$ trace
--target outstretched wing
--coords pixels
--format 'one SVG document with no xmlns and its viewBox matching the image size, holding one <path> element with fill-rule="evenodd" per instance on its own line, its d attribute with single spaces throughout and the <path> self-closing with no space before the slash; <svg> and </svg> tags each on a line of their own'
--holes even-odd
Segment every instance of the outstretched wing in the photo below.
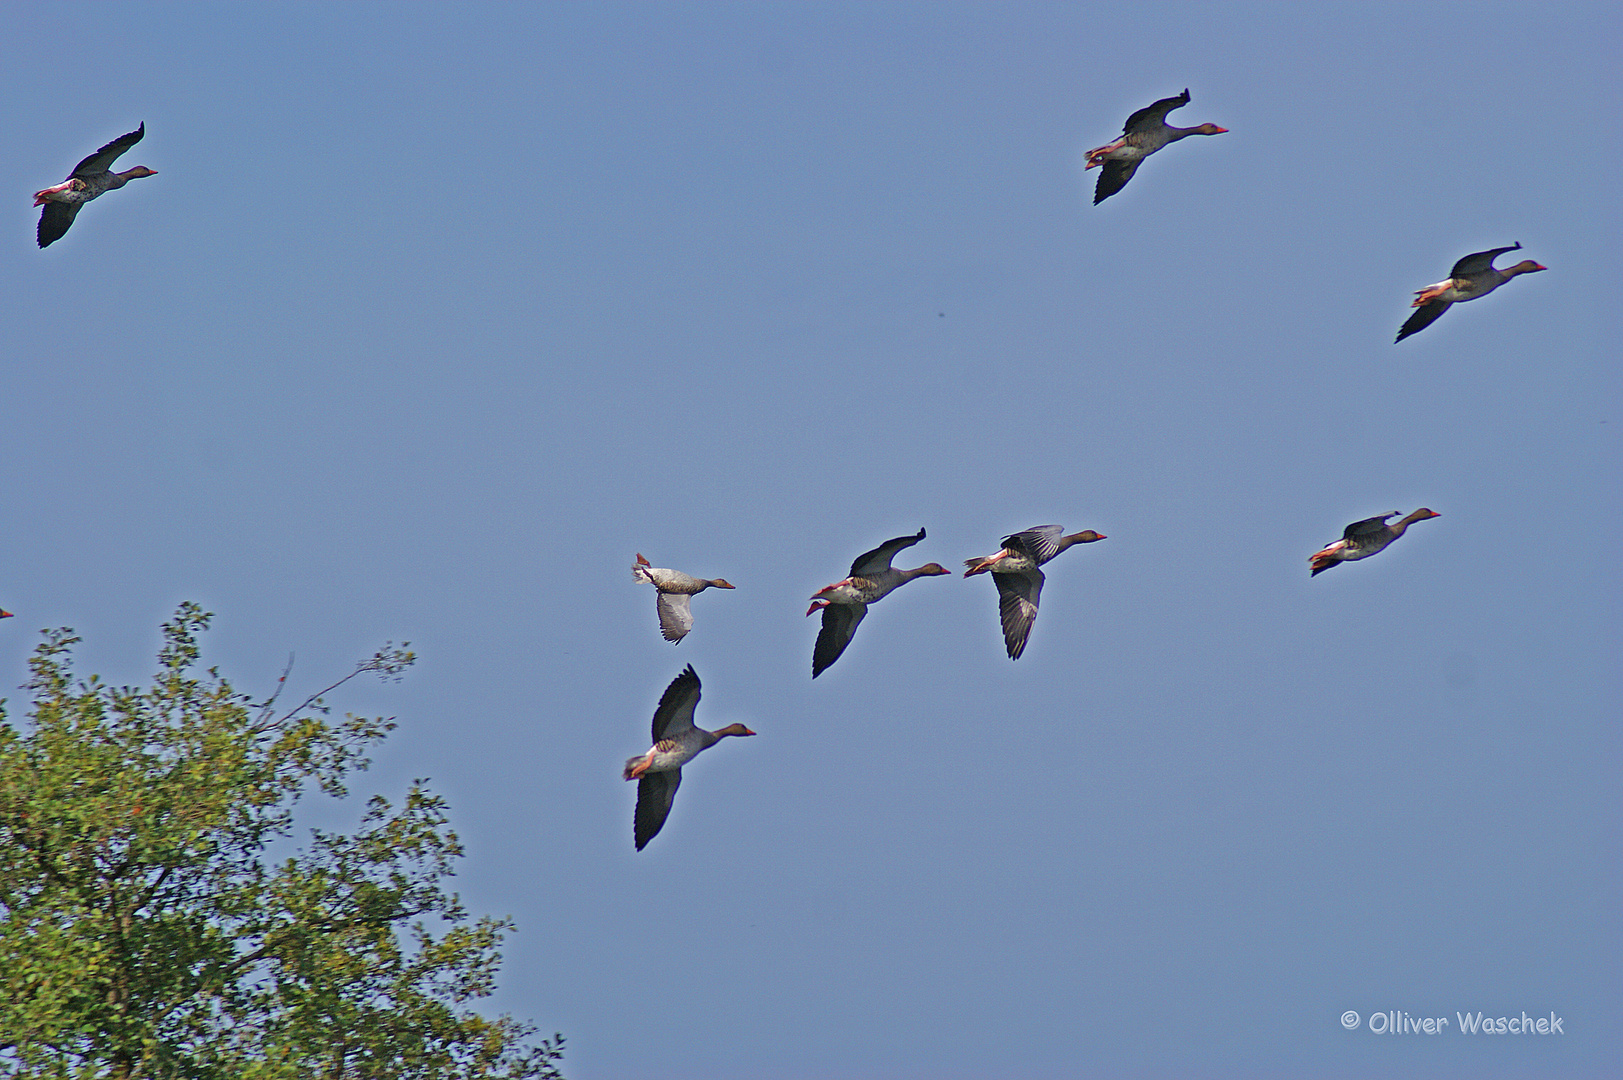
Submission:
<svg viewBox="0 0 1623 1080">
<path fill-rule="evenodd" d="M 1492 268 L 1493 261 L 1500 255 L 1513 250 L 1520 250 L 1522 245 L 1518 242 L 1513 245 L 1471 254 L 1464 257 L 1457 262 L 1450 273 L 1450 278 L 1458 278 L 1483 272 Z"/>
<path fill-rule="evenodd" d="M 1036 527 L 1005 537 L 1002 543 L 1005 548 L 1026 553 L 1034 562 L 1039 564 L 1048 562 L 1058 551 L 1058 543 L 1063 534 L 1063 527 L 1059 525 L 1046 525 Z"/>
<path fill-rule="evenodd" d="M 857 627 L 865 616 L 868 605 L 860 605 L 829 603 L 822 610 L 822 626 L 814 647 L 812 678 L 816 678 L 839 658 L 850 642 Z"/>
<path fill-rule="evenodd" d="M 1104 162 L 1096 186 L 1094 205 L 1098 205 L 1105 199 L 1120 191 L 1132 177 L 1143 158 L 1130 160 L 1108 160 Z"/>
<path fill-rule="evenodd" d="M 690 610 L 690 598 L 689 594 L 658 592 L 656 605 L 662 634 L 665 639 L 672 642 L 678 642 L 692 629 L 693 621 Z"/>
<path fill-rule="evenodd" d="M 1394 343 L 1399 342 L 1425 328 L 1435 321 L 1452 305 L 1452 301 L 1434 300 L 1417 308 L 1400 329 Z M 1459 269 L 1456 265 L 1455 274 L 1459 274 Z"/>
<path fill-rule="evenodd" d="M 1378 533 L 1386 528 L 1386 522 L 1398 512 L 1394 512 L 1352 523 L 1346 527 L 1342 539 L 1352 541 L 1362 540 L 1373 534 Z"/>
<path fill-rule="evenodd" d="M 888 541 L 879 547 L 862 555 L 851 566 L 851 576 L 871 576 L 891 567 L 892 560 L 897 553 L 923 540 L 927 535 L 922 527 L 916 535 L 899 537 Z"/>
<path fill-rule="evenodd" d="M 62 237 L 69 229 L 83 203 L 66 203 L 48 200 L 44 205 L 37 232 L 39 248 L 44 248 Z"/>
<path fill-rule="evenodd" d="M 674 769 L 658 772 L 646 772 L 639 780 L 637 800 L 634 817 L 634 837 L 636 850 L 641 851 L 651 839 L 659 833 L 668 818 L 676 792 L 681 782 L 681 769 Z"/>
<path fill-rule="evenodd" d="M 1044 575 L 1039 569 L 1024 573 L 996 573 L 992 575 L 998 587 L 1000 613 L 1008 654 L 1011 659 L 1016 659 L 1022 654 L 1036 617 Z"/>
<path fill-rule="evenodd" d="M 1191 99 L 1187 87 L 1179 96 L 1159 100 L 1147 107 L 1139 110 L 1130 115 L 1124 127 L 1124 134 L 1128 135 L 1154 129 L 1164 124 L 1168 113 L 1187 104 Z"/>
<path fill-rule="evenodd" d="M 97 174 L 107 171 L 116 159 L 140 141 L 144 135 L 144 121 L 138 129 L 108 143 L 80 162 L 70 174 L 68 178 Z"/>
<path fill-rule="evenodd" d="M 676 737 L 682 733 L 693 728 L 694 711 L 701 695 L 700 681 L 692 666 L 688 665 L 685 670 L 674 679 L 662 696 L 652 722 L 652 737 L 654 742 Z"/>
</svg>

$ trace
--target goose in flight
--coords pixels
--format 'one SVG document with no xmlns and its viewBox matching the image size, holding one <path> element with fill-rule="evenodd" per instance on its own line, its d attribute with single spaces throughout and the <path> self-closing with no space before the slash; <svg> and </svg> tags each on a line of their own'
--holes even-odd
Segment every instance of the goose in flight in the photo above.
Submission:
<svg viewBox="0 0 1623 1080">
<path fill-rule="evenodd" d="M 999 593 L 999 607 L 1008 656 L 1016 660 L 1023 652 L 1036 617 L 1045 576 L 1039 568 L 1073 545 L 1100 541 L 1107 538 L 1091 529 L 1067 536 L 1059 524 L 1036 527 L 1005 537 L 1000 550 L 995 554 L 966 561 L 965 578 L 990 571 Z"/>
<path fill-rule="evenodd" d="M 1528 259 L 1504 270 L 1495 269 L 1491 263 L 1502 253 L 1521 249 L 1519 242 L 1511 246 L 1474 253 L 1459 260 L 1452 269 L 1449 278 L 1418 291 L 1411 306 L 1419 309 L 1401 326 L 1395 343 L 1424 329 L 1441 316 L 1452 304 L 1476 299 L 1486 295 L 1515 276 L 1526 273 L 1543 271 L 1548 268 Z"/>
<path fill-rule="evenodd" d="M 652 720 L 653 745 L 648 751 L 627 761 L 623 773 L 624 780 L 639 780 L 634 822 L 634 843 L 639 852 L 659 833 L 668 818 L 676 792 L 681 782 L 681 767 L 701 752 L 727 736 L 752 736 L 757 734 L 739 722 L 710 732 L 693 725 L 694 712 L 701 695 L 700 680 L 690 664 L 668 687 L 662 696 Z"/>
<path fill-rule="evenodd" d="M 1311 572 L 1310 576 L 1314 576 L 1342 562 L 1364 559 L 1382 551 L 1405 532 L 1408 526 L 1414 522 L 1441 516 L 1428 508 L 1420 508 L 1390 525 L 1386 521 L 1398 515 L 1397 511 L 1355 522 L 1347 526 L 1341 539 L 1330 544 L 1310 557 Z"/>
<path fill-rule="evenodd" d="M 39 248 L 45 248 L 65 235 L 83 205 L 108 191 L 122 187 L 131 179 L 156 175 L 156 171 L 144 166 L 137 166 L 120 173 L 110 172 L 112 163 L 144 137 L 144 121 L 138 129 L 108 143 L 78 164 L 63 183 L 35 192 L 34 205 L 44 207 L 38 226 L 37 235 Z"/>
<path fill-rule="evenodd" d="M 849 644 L 869 605 L 877 601 L 907 582 L 922 576 L 946 575 L 951 572 L 934 562 L 911 570 L 896 569 L 890 564 L 897 553 L 922 541 L 927 535 L 922 527 L 916 535 L 897 537 L 860 556 L 852 565 L 849 577 L 816 591 L 806 615 L 822 610 L 822 627 L 814 647 L 812 674 L 814 679 L 837 660 Z"/>
<path fill-rule="evenodd" d="M 1096 205 L 1120 191 L 1129 181 L 1143 159 L 1171 143 L 1192 135 L 1212 135 L 1225 133 L 1229 130 L 1209 122 L 1189 129 L 1169 126 L 1164 120 L 1170 112 L 1187 104 L 1191 99 L 1187 87 L 1181 95 L 1160 100 L 1133 113 L 1126 122 L 1123 135 L 1115 141 L 1088 152 L 1085 170 L 1103 166 L 1103 170 L 1096 186 L 1094 201 Z"/>
<path fill-rule="evenodd" d="M 737 588 L 723 579 L 708 579 L 696 578 L 677 570 L 653 567 L 642 554 L 638 552 L 636 565 L 632 568 L 635 580 L 653 585 L 657 591 L 656 608 L 662 634 L 666 640 L 677 643 L 692 629 L 693 621 L 690 609 L 690 597 L 709 588 L 733 589 Z"/>
</svg>

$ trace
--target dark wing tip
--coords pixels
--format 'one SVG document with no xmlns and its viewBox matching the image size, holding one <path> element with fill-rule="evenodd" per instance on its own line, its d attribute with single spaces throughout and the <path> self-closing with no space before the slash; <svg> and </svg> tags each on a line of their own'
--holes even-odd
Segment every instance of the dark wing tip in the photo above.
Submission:
<svg viewBox="0 0 1623 1080">
<path fill-rule="evenodd" d="M 814 654 L 812 664 L 812 678 L 816 679 L 838 659 L 838 652 L 831 656 L 826 654 L 826 650 L 822 650 L 814 646 Z M 821 638 L 817 644 L 821 645 Z"/>
<path fill-rule="evenodd" d="M 1484 272 L 1492 269 L 1494 261 L 1505 253 L 1521 249 L 1520 242 L 1509 246 L 1472 253 L 1460 259 L 1450 272 L 1451 277 L 1460 277 Z"/>
<path fill-rule="evenodd" d="M 1405 322 L 1400 329 L 1395 339 L 1394 344 L 1424 329 L 1439 318 L 1451 304 L 1440 301 L 1432 301 L 1416 310 Z"/>
<path fill-rule="evenodd" d="M 657 741 L 668 736 L 668 726 L 685 705 L 696 706 L 701 697 L 700 681 L 690 663 L 668 686 L 661 696 L 652 718 L 651 731 L 653 740 Z M 691 693 L 691 704 L 685 700 Z M 691 724 L 691 713 L 688 719 Z"/>
<path fill-rule="evenodd" d="M 1040 569 L 1024 573 L 995 575 L 999 593 L 999 613 L 1009 659 L 1014 660 L 1021 656 L 1034 626 L 1045 576 Z"/>
<path fill-rule="evenodd" d="M 681 777 L 680 769 L 664 772 L 645 773 L 639 782 L 636 806 L 634 813 L 634 841 L 636 850 L 641 851 L 662 829 L 668 818 Z"/>
<path fill-rule="evenodd" d="M 1138 162 L 1107 161 L 1102 168 L 1096 187 L 1093 203 L 1097 205 L 1124 188 L 1136 170 Z"/>
<path fill-rule="evenodd" d="M 816 678 L 835 663 L 841 657 L 853 638 L 856 628 L 866 613 L 866 608 L 832 603 L 823 607 L 822 624 L 814 645 L 812 665 L 812 679 Z"/>
<path fill-rule="evenodd" d="M 1187 87 L 1181 95 L 1158 100 L 1150 105 L 1136 111 L 1129 116 L 1124 126 L 1124 133 L 1129 135 L 1139 131 L 1149 131 L 1165 124 L 1168 113 L 1187 104 L 1190 99 Z"/>
<path fill-rule="evenodd" d="M 68 231 L 76 216 L 80 204 L 66 204 L 49 200 L 44 206 L 37 229 L 38 246 L 43 249 L 62 237 Z"/>
<path fill-rule="evenodd" d="M 672 682 L 667 689 L 666 695 L 685 692 L 689 689 L 696 695 L 701 691 L 701 682 L 690 662 L 684 669 Z"/>
<path fill-rule="evenodd" d="M 139 128 L 109 142 L 78 163 L 69 175 L 73 177 L 108 171 L 115 160 L 141 140 L 144 135 L 144 120 Z"/>
<path fill-rule="evenodd" d="M 1395 511 L 1354 522 L 1345 527 L 1342 540 L 1350 540 L 1379 533 L 1386 528 L 1386 522 L 1399 513 Z"/>
</svg>

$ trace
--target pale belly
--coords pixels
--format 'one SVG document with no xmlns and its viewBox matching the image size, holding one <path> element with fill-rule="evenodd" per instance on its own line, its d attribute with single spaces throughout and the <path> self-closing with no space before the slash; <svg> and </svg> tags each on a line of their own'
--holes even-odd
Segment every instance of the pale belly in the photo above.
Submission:
<svg viewBox="0 0 1623 1080">
<path fill-rule="evenodd" d="M 701 748 L 696 742 L 682 742 L 667 750 L 654 749 L 652 761 L 647 771 L 659 772 L 672 770 L 680 768 L 694 757 Z"/>
</svg>

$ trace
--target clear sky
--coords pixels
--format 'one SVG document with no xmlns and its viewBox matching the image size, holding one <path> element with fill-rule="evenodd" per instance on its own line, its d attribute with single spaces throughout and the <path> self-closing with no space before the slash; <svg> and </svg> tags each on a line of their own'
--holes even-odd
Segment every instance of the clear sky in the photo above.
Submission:
<svg viewBox="0 0 1623 1080">
<path fill-rule="evenodd" d="M 456 885 L 472 910 L 516 918 L 495 1007 L 567 1034 L 571 1078 L 1534 1077 L 1609 1075 L 1623 1056 L 1618 608 L 1620 330 L 1620 22 L 1616 4 L 1330 5 L 9 5 L 0 14 L 5 374 L 0 410 L 4 529 L 0 685 L 21 684 L 39 627 L 74 626 L 81 671 L 128 683 L 153 671 L 159 624 L 186 598 L 218 614 L 205 654 L 246 691 L 266 694 L 294 651 L 291 693 L 314 691 L 393 638 L 422 656 L 404 683 L 347 687 L 337 705 L 401 722 L 348 806 L 311 805 L 305 824 L 353 823 L 365 797 L 429 776 L 469 848 Z M 988 554 L 1004 533 L 1052 522 L 1109 536 L 1054 561 L 1025 657 L 1005 657 L 990 580 L 927 577 L 874 606 L 843 659 L 813 684 L 807 598 L 884 539 L 928 529 L 902 566 Z M 698 723 L 753 727 L 691 764 L 665 832 L 636 854 L 622 761 L 644 749 L 659 693 L 690 662 L 704 681 Z M 29 195 L 143 120 L 147 138 L 120 163 L 159 171 L 88 206 L 63 241 L 37 251 Z M 1170 146 L 1098 208 L 1081 156 L 1118 135 L 1127 113 L 1189 87 L 1194 101 L 1171 119 L 1231 131 Z M 1470 252 L 1518 242 L 1544 266 L 1394 347 L 1411 296 Z M 1309 580 L 1306 557 L 1356 519 L 1425 505 L 1439 512 L 1382 555 Z M 739 587 L 696 597 L 694 633 L 672 647 L 629 569 L 635 555 Z M 1461 1036 L 1454 1015 L 1562 1016 L 1561 1036 Z M 1442 1036 L 1371 1034 L 1367 1016 L 1449 1016 Z"/>
</svg>

